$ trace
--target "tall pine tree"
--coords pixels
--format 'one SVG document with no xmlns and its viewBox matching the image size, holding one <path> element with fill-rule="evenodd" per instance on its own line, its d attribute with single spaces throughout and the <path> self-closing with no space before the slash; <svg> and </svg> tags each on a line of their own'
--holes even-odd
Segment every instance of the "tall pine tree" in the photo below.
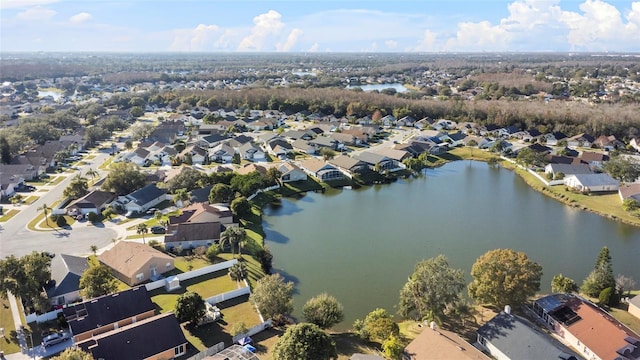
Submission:
<svg viewBox="0 0 640 360">
<path fill-rule="evenodd" d="M 584 281 L 580 291 L 592 297 L 598 297 L 601 291 L 610 287 L 615 288 L 616 284 L 614 274 L 613 276 L 612 259 L 608 247 L 604 246 L 597 257 L 595 264 L 594 269 L 587 277 Z"/>
</svg>

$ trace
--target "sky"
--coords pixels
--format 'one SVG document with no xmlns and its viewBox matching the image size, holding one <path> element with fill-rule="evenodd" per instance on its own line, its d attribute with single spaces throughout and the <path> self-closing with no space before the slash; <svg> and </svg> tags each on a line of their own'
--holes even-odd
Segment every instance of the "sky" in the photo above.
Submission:
<svg viewBox="0 0 640 360">
<path fill-rule="evenodd" d="M 234 0 L 0 0 L 0 52 L 23 51 L 122 52 L 435 52 L 539 52 L 550 51 L 573 52 L 640 52 L 640 1 L 624 0 L 332 0 L 282 0 L 276 1 Z"/>
</svg>

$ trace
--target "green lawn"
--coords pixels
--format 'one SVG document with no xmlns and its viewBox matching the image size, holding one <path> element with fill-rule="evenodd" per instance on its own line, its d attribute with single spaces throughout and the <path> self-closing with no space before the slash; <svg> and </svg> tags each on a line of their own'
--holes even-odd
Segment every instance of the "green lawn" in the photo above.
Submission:
<svg viewBox="0 0 640 360">
<path fill-rule="evenodd" d="M 29 196 L 23 200 L 23 203 L 29 205 L 27 204 L 31 204 L 39 199 L 39 196 Z"/>
<path fill-rule="evenodd" d="M 238 288 L 236 282 L 231 280 L 226 269 L 181 282 L 181 289 L 168 293 L 162 288 L 149 292 L 153 302 L 158 306 L 158 310 L 163 313 L 173 310 L 179 296 L 188 291 L 195 292 L 201 295 L 205 299 L 212 296 L 233 290 Z"/>
<path fill-rule="evenodd" d="M 4 351 L 5 354 L 10 354 L 15 353 L 20 351 L 20 347 L 17 339 L 17 335 L 15 327 L 14 322 L 8 300 L 0 298 L 0 327 L 4 328 L 4 338 L 0 339 L 0 350 Z"/>
<path fill-rule="evenodd" d="M 13 209 L 10 210 L 5 212 L 3 216 L 0 217 L 0 222 L 5 222 L 7 221 L 19 213 L 19 210 Z"/>
<path fill-rule="evenodd" d="M 104 169 L 108 169 L 113 160 L 113 157 L 109 157 L 104 163 L 100 164 L 98 168 L 104 170 Z"/>
<path fill-rule="evenodd" d="M 52 185 L 50 186 L 56 185 L 63 181 L 66 178 L 63 176 L 59 176 L 55 177 L 48 182 L 48 185 Z"/>
</svg>

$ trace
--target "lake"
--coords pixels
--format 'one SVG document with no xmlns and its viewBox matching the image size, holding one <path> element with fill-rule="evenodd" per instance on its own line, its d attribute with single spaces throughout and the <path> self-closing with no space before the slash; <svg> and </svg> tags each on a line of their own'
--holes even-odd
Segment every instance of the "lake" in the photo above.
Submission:
<svg viewBox="0 0 640 360">
<path fill-rule="evenodd" d="M 365 92 L 377 90 L 378 91 L 391 88 L 395 89 L 398 93 L 409 91 L 403 84 L 397 83 L 391 83 L 389 84 L 369 84 L 355 85 L 351 86 L 351 85 L 347 86 L 346 89 L 360 88 Z"/>
<path fill-rule="evenodd" d="M 608 246 L 611 252 L 615 273 L 622 273 L 640 282 L 640 229 L 564 205 L 533 190 L 513 172 L 481 162 L 457 161 L 436 169 L 428 169 L 425 176 L 356 190 L 335 190 L 322 194 L 310 193 L 298 199 L 283 199 L 281 206 L 267 206 L 263 222 L 267 244 L 274 255 L 274 269 L 295 283 L 294 316 L 299 316 L 303 305 L 308 299 L 324 291 L 336 297 L 345 307 L 345 321 L 337 329 L 349 329 L 356 318 L 362 318 L 371 310 L 381 306 L 395 315 L 399 292 L 418 261 L 442 254 L 448 257 L 451 267 L 463 269 L 469 283 L 471 266 L 486 251 L 498 248 L 510 248 L 527 253 L 530 259 L 543 265 L 542 292 L 550 292 L 550 281 L 555 274 L 562 273 L 580 284 L 591 270 L 602 246 Z"/>
</svg>

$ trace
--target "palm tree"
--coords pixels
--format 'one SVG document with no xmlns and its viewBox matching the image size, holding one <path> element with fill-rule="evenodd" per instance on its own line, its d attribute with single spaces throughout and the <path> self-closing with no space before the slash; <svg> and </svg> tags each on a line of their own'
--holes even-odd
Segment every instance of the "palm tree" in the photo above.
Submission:
<svg viewBox="0 0 640 360">
<path fill-rule="evenodd" d="M 37 210 L 42 210 L 44 213 L 45 219 L 45 223 L 46 221 L 47 226 L 50 226 L 48 222 L 48 212 L 50 209 L 45 202 L 42 206 L 38 207 Z"/>
<path fill-rule="evenodd" d="M 180 202 L 184 207 L 184 202 L 190 198 L 189 194 L 186 188 L 179 188 L 181 189 L 177 189 L 174 195 L 174 202 Z"/>
<path fill-rule="evenodd" d="M 147 244 L 146 243 L 145 238 L 145 234 L 149 232 L 148 226 L 144 223 L 142 223 L 137 225 L 137 230 L 136 228 L 137 234 L 142 234 L 143 243 Z"/>
<path fill-rule="evenodd" d="M 91 168 L 90 168 L 86 171 L 85 175 L 88 176 L 90 176 L 93 182 L 94 177 L 99 175 L 99 173 L 95 170 Z"/>
<path fill-rule="evenodd" d="M 228 243 L 231 247 L 232 254 L 235 258 L 235 250 L 239 243 L 243 241 L 246 237 L 246 233 L 244 229 L 239 227 L 227 227 L 221 234 L 220 240 L 220 244 L 221 248 L 224 248 L 224 245 Z"/>
<path fill-rule="evenodd" d="M 91 245 L 90 248 L 91 251 L 94 255 L 95 256 L 97 252 L 98 248 L 96 245 Z"/>
</svg>

